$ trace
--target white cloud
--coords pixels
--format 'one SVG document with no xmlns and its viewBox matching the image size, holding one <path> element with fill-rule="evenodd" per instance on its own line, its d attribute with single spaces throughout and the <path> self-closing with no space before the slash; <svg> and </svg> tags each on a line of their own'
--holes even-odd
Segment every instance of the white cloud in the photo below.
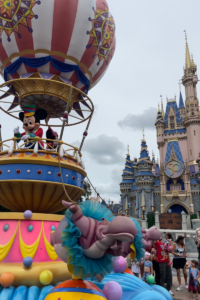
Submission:
<svg viewBox="0 0 200 300">
<path fill-rule="evenodd" d="M 133 130 L 142 130 L 142 128 L 145 128 L 154 130 L 155 128 L 155 124 L 157 113 L 157 109 L 152 107 L 149 108 L 143 111 L 143 113 L 139 114 L 129 114 L 122 120 L 118 122 L 118 125 L 123 129 L 128 129 L 126 128 Z"/>
<path fill-rule="evenodd" d="M 95 138 L 93 138 L 86 140 L 83 148 L 83 152 L 87 152 L 90 155 L 91 159 L 92 159 L 100 164 L 107 165 L 121 164 L 124 160 L 125 146 L 117 137 L 112 136 L 108 136 L 105 134 L 101 134 L 103 135 L 100 135 Z"/>
</svg>

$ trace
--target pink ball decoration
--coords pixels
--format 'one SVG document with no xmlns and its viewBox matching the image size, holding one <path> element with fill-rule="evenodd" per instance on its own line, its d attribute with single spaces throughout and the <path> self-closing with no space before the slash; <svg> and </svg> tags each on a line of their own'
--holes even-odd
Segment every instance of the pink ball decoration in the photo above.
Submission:
<svg viewBox="0 0 200 300">
<path fill-rule="evenodd" d="M 116 259 L 115 263 L 113 264 L 113 268 L 114 272 L 118 273 L 122 273 L 126 270 L 128 266 L 127 265 L 126 259 L 124 257 L 120 256 L 120 257 Z"/>
<path fill-rule="evenodd" d="M 120 300 L 122 296 L 123 292 L 121 287 L 118 283 L 114 281 L 109 281 L 111 282 L 106 283 L 103 289 L 103 292 L 107 300 L 111 300 L 115 299 L 116 300 Z"/>
</svg>

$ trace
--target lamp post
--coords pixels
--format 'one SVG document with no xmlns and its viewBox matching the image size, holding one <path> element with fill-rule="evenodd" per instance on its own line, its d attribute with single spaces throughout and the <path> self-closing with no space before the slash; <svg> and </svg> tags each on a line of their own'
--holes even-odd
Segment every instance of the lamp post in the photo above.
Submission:
<svg viewBox="0 0 200 300">
<path fill-rule="evenodd" d="M 145 220 L 145 206 L 143 206 L 141 207 L 142 211 L 142 219 Z"/>
</svg>

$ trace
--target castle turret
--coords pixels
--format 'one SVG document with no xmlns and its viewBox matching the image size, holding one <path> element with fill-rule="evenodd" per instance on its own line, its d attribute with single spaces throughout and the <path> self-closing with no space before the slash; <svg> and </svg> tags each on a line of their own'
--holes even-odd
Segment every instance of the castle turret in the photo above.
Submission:
<svg viewBox="0 0 200 300">
<path fill-rule="evenodd" d="M 158 148 L 163 147 L 164 143 L 164 128 L 165 126 L 163 116 L 164 112 L 163 108 L 161 112 L 159 104 L 158 106 L 158 111 L 156 120 L 155 124 L 157 132 L 157 138 Z"/>
<path fill-rule="evenodd" d="M 120 184 L 120 190 L 122 194 L 121 196 L 122 202 L 123 210 L 124 214 L 128 209 L 128 204 L 130 201 L 129 195 L 129 191 L 130 191 L 135 182 L 134 175 L 134 173 L 131 160 L 130 158 L 129 149 L 129 145 L 127 148 L 127 153 L 126 158 L 125 167 L 123 171 L 122 177 L 122 181 Z"/>
<path fill-rule="evenodd" d="M 141 146 L 140 157 L 138 161 L 138 172 L 136 176 L 137 194 L 137 206 L 139 210 L 138 215 L 140 217 L 144 216 L 144 213 L 147 212 L 152 211 L 152 207 L 154 207 L 153 198 L 153 192 L 152 188 L 154 183 L 154 179 L 155 179 L 154 175 L 152 172 L 152 167 L 153 163 L 150 159 L 149 154 L 147 147 L 146 141 L 144 136 L 143 134 L 143 138 L 141 142 Z"/>
<path fill-rule="evenodd" d="M 200 132 L 199 125 L 200 121 L 199 102 L 197 97 L 197 93 L 196 86 L 198 82 L 198 78 L 196 74 L 197 68 L 194 62 L 193 57 L 190 56 L 189 48 L 187 40 L 187 35 L 186 38 L 186 59 L 185 64 L 184 75 L 182 79 L 182 82 L 185 87 L 185 93 L 186 97 L 185 104 L 185 117 L 183 122 L 187 130 L 188 158 L 189 156 L 189 165 L 196 165 L 196 159 L 199 153 L 199 142 L 197 137 L 200 137 Z"/>
</svg>

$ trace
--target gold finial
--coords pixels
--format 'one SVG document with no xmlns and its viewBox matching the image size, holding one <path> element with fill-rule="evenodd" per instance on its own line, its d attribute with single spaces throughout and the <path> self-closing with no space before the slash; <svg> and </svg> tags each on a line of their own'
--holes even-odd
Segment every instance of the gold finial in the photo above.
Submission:
<svg viewBox="0 0 200 300">
<path fill-rule="evenodd" d="M 164 112 L 163 103 L 162 94 L 161 97 L 161 111 L 163 119 L 164 119 Z"/>
<path fill-rule="evenodd" d="M 127 155 L 129 155 L 129 143 L 127 146 Z"/>
<path fill-rule="evenodd" d="M 173 115 L 174 113 L 174 111 L 172 105 L 170 105 L 170 115 Z"/>
<path fill-rule="evenodd" d="M 158 112 L 160 112 L 160 103 L 158 103 Z"/>
<path fill-rule="evenodd" d="M 185 63 L 185 69 L 189 69 L 192 65 L 191 59 L 190 55 L 189 48 L 187 40 L 187 37 L 186 30 L 184 31 L 185 33 L 186 46 L 186 50 Z"/>
<path fill-rule="evenodd" d="M 142 132 L 143 134 L 143 140 L 141 140 L 145 142 L 145 140 L 144 127 Z"/>
</svg>

